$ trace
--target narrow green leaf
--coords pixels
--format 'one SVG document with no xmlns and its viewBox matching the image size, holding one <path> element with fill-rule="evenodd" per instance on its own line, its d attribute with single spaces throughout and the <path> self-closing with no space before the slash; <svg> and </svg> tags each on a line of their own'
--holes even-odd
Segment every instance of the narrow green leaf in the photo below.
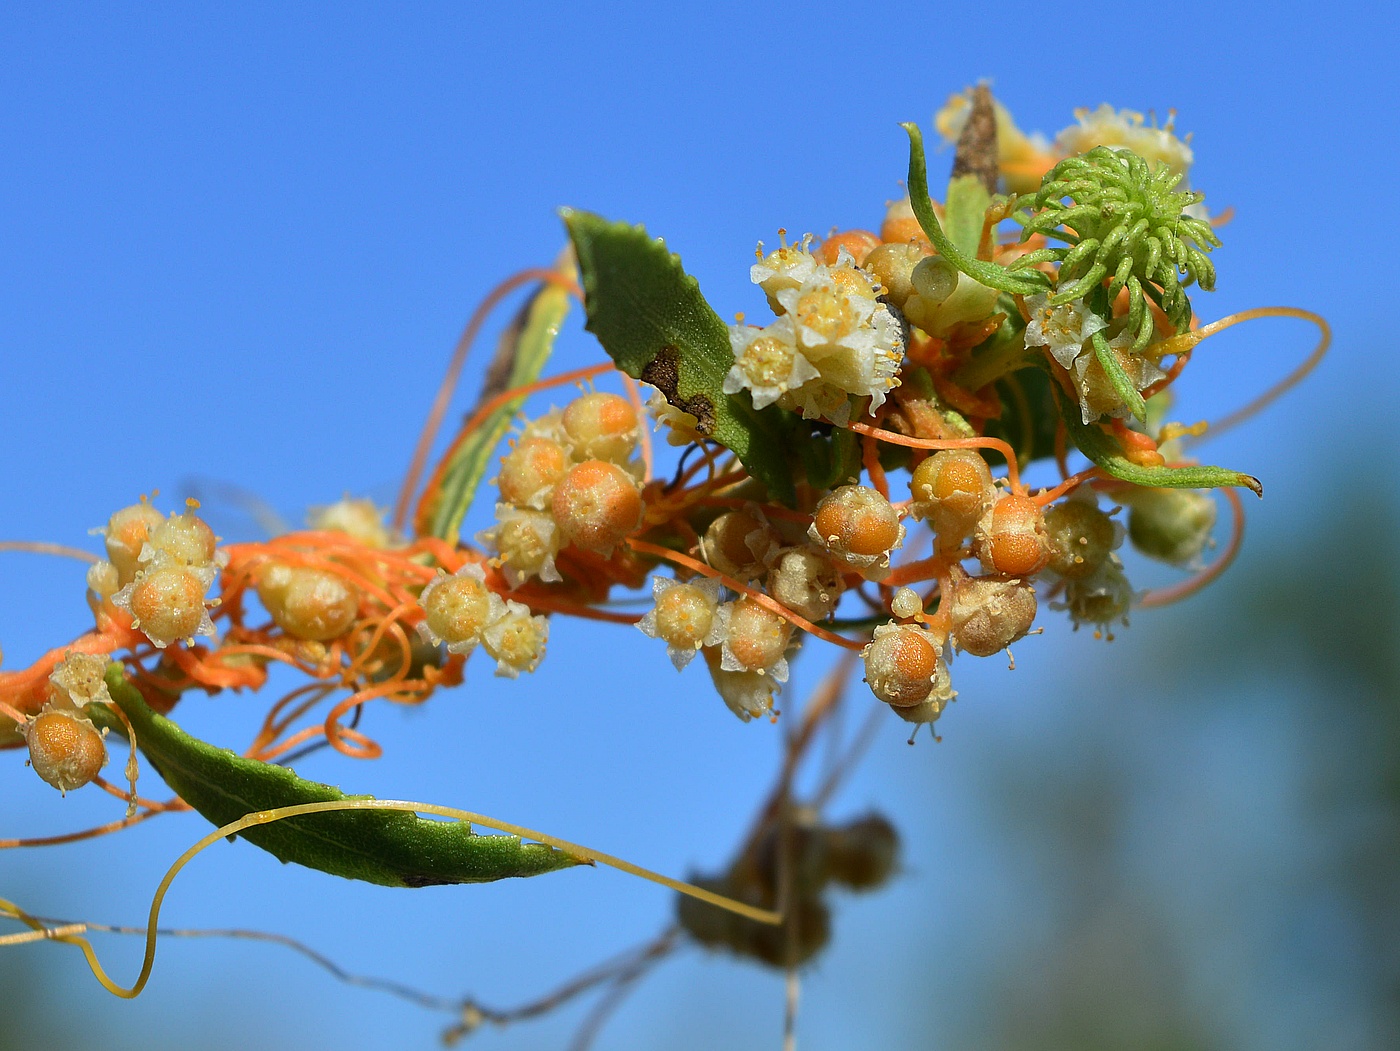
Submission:
<svg viewBox="0 0 1400 1051">
<path fill-rule="evenodd" d="M 516 836 L 476 835 L 467 823 L 426 820 L 406 811 L 353 810 L 299 817 L 248 829 L 240 835 L 282 860 L 340 876 L 388 886 L 411 887 L 492 881 L 508 877 L 535 875 L 579 864 L 579 860 L 548 846 L 524 843 Z M 127 682 L 119 665 L 112 665 L 105 677 L 112 695 L 134 727 L 140 750 L 174 792 L 217 827 L 249 814 L 296 804 L 351 798 L 334 787 L 300 778 L 288 768 L 248 759 L 196 739 L 148 707 L 137 690 Z M 101 718 L 116 731 L 122 730 L 121 722 L 110 714 Z"/>
<path fill-rule="evenodd" d="M 790 505 L 795 498 L 791 469 L 785 452 L 790 435 L 784 413 L 773 406 L 756 411 L 745 392 L 733 397 L 722 392 L 722 384 L 734 361 L 726 325 L 704 298 L 695 279 L 685 272 L 678 257 L 639 227 L 607 221 L 592 213 L 565 209 L 561 212 L 575 247 L 582 278 L 588 327 L 620 369 L 659 388 L 672 405 L 695 416 L 701 433 L 732 450 L 752 476 L 765 484 L 773 496 Z"/>
<path fill-rule="evenodd" d="M 1029 295 L 1049 291 L 1051 285 L 1048 276 L 1036 270 L 1011 271 L 997 264 L 979 260 L 965 252 L 946 235 L 938 220 L 928 193 L 926 163 L 921 130 L 913 123 L 901 124 L 910 138 L 910 158 L 907 184 L 914 213 L 934 249 L 959 270 L 985 286 L 1007 292 Z"/>
<path fill-rule="evenodd" d="M 557 285 L 543 284 L 522 307 L 502 336 L 481 396 L 481 403 L 507 390 L 533 382 L 542 372 L 570 306 L 569 292 Z M 445 471 L 437 497 L 427 516 L 426 532 L 455 544 L 464 518 L 495 451 L 525 399 L 514 399 L 500 407 L 454 450 Z M 575 272 L 571 263 L 560 262 L 560 272 L 572 278 Z"/>
<path fill-rule="evenodd" d="M 1095 332 L 1091 337 L 1096 358 L 1117 395 L 1128 408 L 1133 417 L 1141 421 L 1145 420 L 1146 408 L 1145 401 L 1140 393 L 1133 385 L 1102 332 Z"/>
<path fill-rule="evenodd" d="M 947 236 L 958 249 L 970 257 L 975 257 L 980 243 L 986 210 L 991 201 L 991 195 L 977 176 L 969 174 L 954 177 L 949 182 L 944 211 L 944 226 Z"/>
<path fill-rule="evenodd" d="M 1086 457 L 1113 477 L 1141 486 L 1164 488 L 1184 488 L 1199 489 L 1223 487 L 1243 487 L 1262 497 L 1262 484 L 1253 476 L 1215 466 L 1146 467 L 1135 464 L 1125 457 L 1118 442 L 1095 424 L 1083 424 L 1079 405 L 1057 392 L 1055 397 L 1072 442 Z"/>
</svg>

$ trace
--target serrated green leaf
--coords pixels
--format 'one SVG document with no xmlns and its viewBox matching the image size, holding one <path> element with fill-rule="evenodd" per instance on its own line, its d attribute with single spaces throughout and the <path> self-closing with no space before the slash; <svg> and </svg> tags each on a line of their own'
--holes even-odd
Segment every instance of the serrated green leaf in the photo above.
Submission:
<svg viewBox="0 0 1400 1051">
<path fill-rule="evenodd" d="M 483 402 L 505 390 L 532 383 L 542 372 L 570 306 L 570 294 L 561 286 L 545 283 L 530 297 L 504 332 L 481 398 Z M 476 491 L 491 462 L 491 458 L 525 399 L 514 399 L 499 408 L 454 449 L 433 503 L 418 529 L 455 545 L 459 537 L 461 524 L 472 503 Z M 575 275 L 572 263 L 560 262 L 559 271 L 572 279 Z M 497 380 L 497 363 L 502 366 Z"/>
<path fill-rule="evenodd" d="M 1145 467 L 1134 463 L 1125 457 L 1118 442 L 1096 425 L 1083 423 L 1079 405 L 1056 391 L 1055 398 L 1072 443 L 1092 462 L 1115 478 L 1141 486 L 1164 488 L 1182 488 L 1199 489 L 1223 487 L 1243 487 L 1262 497 L 1262 484 L 1253 476 L 1215 466 L 1198 465 L 1182 467 Z"/>
<path fill-rule="evenodd" d="M 732 450 L 752 476 L 766 485 L 773 496 L 790 505 L 796 497 L 786 450 L 790 436 L 784 413 L 773 406 L 755 411 L 746 393 L 729 396 L 721 388 L 734 360 L 726 325 L 704 298 L 695 279 L 685 272 L 678 257 L 639 227 L 608 221 L 592 213 L 565 209 L 561 211 L 577 254 L 585 297 L 587 326 L 620 369 L 659 388 L 672 405 L 697 417 L 699 432 Z"/>
<path fill-rule="evenodd" d="M 517 836 L 477 835 L 466 822 L 429 821 L 405 811 L 354 810 L 293 818 L 244 830 L 240 835 L 278 858 L 342 877 L 388 886 L 411 887 L 480 882 L 535 875 L 580 864 L 580 860 L 549 846 L 523 843 Z M 148 707 L 137 690 L 127 682 L 119 665 L 112 665 L 105 677 L 112 695 L 134 727 L 140 750 L 173 791 L 215 826 L 222 826 L 248 814 L 297 804 L 353 798 L 334 787 L 300 778 L 290 769 L 249 759 L 199 740 Z M 122 724 L 110 714 L 103 717 L 107 725 L 120 732 Z"/>
<path fill-rule="evenodd" d="M 914 214 L 935 250 L 962 272 L 985 286 L 1007 292 L 1029 295 L 1049 291 L 1051 284 L 1048 276 L 1036 270 L 1011 271 L 995 263 L 979 260 L 965 252 L 946 235 L 934 211 L 928 190 L 926 162 L 921 131 L 914 123 L 901 124 L 910 139 L 910 157 L 907 185 Z"/>
</svg>

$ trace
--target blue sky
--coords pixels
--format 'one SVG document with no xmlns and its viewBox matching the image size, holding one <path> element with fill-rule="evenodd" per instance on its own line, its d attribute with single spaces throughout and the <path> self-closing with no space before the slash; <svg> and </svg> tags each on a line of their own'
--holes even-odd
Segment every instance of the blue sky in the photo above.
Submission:
<svg viewBox="0 0 1400 1051">
<path fill-rule="evenodd" d="M 876 225 L 905 171 L 904 119 L 928 123 L 948 94 L 986 76 L 1024 128 L 1055 132 L 1086 104 L 1176 112 L 1197 153 L 1192 179 L 1214 209 L 1236 208 L 1216 256 L 1220 290 L 1196 301 L 1206 318 L 1283 301 L 1329 315 L 1337 348 L 1305 389 L 1208 449 L 1212 459 L 1264 478 L 1242 563 L 1282 549 L 1342 465 L 1397 452 L 1393 436 L 1375 438 L 1396 385 L 1385 225 L 1397 164 L 1393 16 L 1342 3 L 1256 13 L 1244 5 L 1166 5 L 1145 24 L 1116 6 L 1054 14 L 1043 7 L 704 4 L 683 13 L 645 5 L 514 5 L 7 5 L 0 28 L 0 537 L 91 544 L 85 532 L 140 493 L 228 483 L 253 491 L 292 520 L 347 491 L 390 500 L 456 334 L 477 299 L 510 271 L 551 261 L 564 241 L 555 208 L 568 204 L 643 223 L 679 253 L 722 315 L 760 306 L 746 273 L 754 243 L 776 233 Z M 391 752 L 380 764 L 320 763 L 306 772 L 360 791 L 458 804 L 547 829 L 672 873 L 722 865 L 770 776 L 779 739 L 772 728 L 733 721 L 695 669 L 678 679 L 639 634 L 557 624 L 545 668 L 516 684 L 477 674 L 418 713 L 385 712 L 376 731 Z M 841 903 L 835 948 L 807 983 L 804 1047 L 919 1043 L 934 1033 L 953 1046 L 978 1046 L 979 1019 L 957 1005 L 954 971 L 978 973 L 1013 913 L 1017 878 L 974 817 L 977 757 L 1027 739 L 1074 741 L 1082 676 L 1122 682 L 1166 625 L 1209 615 L 1202 608 L 1136 619 L 1131 642 L 1106 653 L 1055 627 L 1025 646 L 1018 673 L 959 666 L 964 699 L 941 747 L 908 749 L 892 724 L 834 812 L 881 806 L 909 830 L 908 874 L 885 895 Z M 671 907 L 663 892 L 599 871 L 486 887 L 395 893 L 288 869 L 242 844 L 211 850 L 175 887 L 169 920 L 183 925 L 254 926 L 301 936 L 351 967 L 497 1003 L 523 999 L 661 926 Z M 72 953 L 25 948 L 88 1033 L 133 1048 L 157 1025 L 180 1041 L 386 1048 L 431 1042 L 439 1020 L 338 984 L 264 946 L 167 942 L 150 991 L 132 1006 L 105 999 Z M 160 871 L 202 828 L 179 816 L 89 846 L 0 855 L 0 893 L 54 913 L 136 923 Z M 672 1046 L 680 1028 L 703 1046 L 774 1047 L 782 1011 L 777 979 L 693 953 L 664 969 L 623 1011 L 603 1046 Z M 11 668 L 84 628 L 81 567 L 8 554 L 0 564 L 0 645 Z M 1183 416 L 1218 415 L 1283 373 L 1312 343 L 1302 324 L 1269 320 L 1207 343 L 1184 384 Z M 2 836 L 52 832 L 114 817 L 110 798 L 55 798 L 8 754 Z M 233 744 L 258 716 L 255 699 L 187 699 L 190 728 Z M 559 368 L 593 363 L 601 354 L 575 316 L 558 349 Z M 1134 741 L 1163 729 L 1149 700 L 1148 715 L 1099 710 Z M 479 1036 L 482 1047 L 529 1047 L 569 1028 Z M 228 535 L 253 528 L 233 507 L 211 501 L 210 514 Z M 1254 761 L 1266 772 L 1297 744 L 1283 731 Z M 121 975 L 136 968 L 134 945 L 105 946 Z M 811 688 L 826 657 L 809 653 L 795 687 Z M 1269 1001 L 1262 992 L 1222 1012 L 1245 1020 Z"/>
</svg>

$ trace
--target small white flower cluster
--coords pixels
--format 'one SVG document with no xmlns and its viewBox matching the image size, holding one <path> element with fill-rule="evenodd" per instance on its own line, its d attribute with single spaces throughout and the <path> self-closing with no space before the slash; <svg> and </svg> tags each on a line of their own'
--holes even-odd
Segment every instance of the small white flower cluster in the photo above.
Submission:
<svg viewBox="0 0 1400 1051">
<path fill-rule="evenodd" d="M 763 288 L 778 319 L 764 328 L 738 324 L 729 328 L 735 363 L 722 383 L 725 394 L 748 390 L 757 409 L 775 403 L 813 419 L 823 417 L 843 426 L 850 419 L 850 396 L 869 397 L 872 411 L 882 405 L 888 392 L 899 383 L 896 374 L 903 359 L 905 338 L 901 323 L 879 298 L 879 282 L 855 264 L 853 257 L 843 247 L 834 265 L 821 264 L 804 245 L 784 246 L 764 257 L 759 247 L 759 261 L 751 269 L 751 279 Z"/>
<path fill-rule="evenodd" d="M 1069 155 L 1083 154 L 1099 146 L 1128 149 L 1152 163 L 1162 165 L 1185 176 L 1193 161 L 1193 153 L 1187 142 L 1177 136 L 1174 129 L 1174 114 L 1169 115 L 1166 125 L 1148 124 L 1143 114 L 1127 109 L 1118 110 L 1104 102 L 1096 109 L 1079 108 L 1074 111 L 1077 123 L 1061 131 L 1056 138 L 1057 144 Z"/>
<path fill-rule="evenodd" d="M 1031 317 L 1024 331 L 1025 346 L 1045 346 L 1054 360 L 1069 372 L 1076 385 L 1083 423 L 1089 424 L 1103 417 L 1125 418 L 1131 413 L 1104 371 L 1091 341 L 1093 335 L 1106 329 L 1108 324 L 1081 300 L 1056 306 L 1050 305 L 1046 294 L 1027 297 L 1025 303 Z M 1132 335 L 1125 331 L 1108 340 L 1108 346 L 1134 388 L 1141 392 L 1167 375 L 1151 358 L 1130 353 Z"/>
<path fill-rule="evenodd" d="M 188 510 L 165 517 L 144 500 L 115 513 L 104 528 L 93 531 L 103 535 L 109 559 L 92 565 L 86 579 L 94 592 L 132 615 L 133 623 L 158 648 L 199 635 L 212 636 L 216 633 L 204 598 L 227 559 L 226 553 L 217 550 L 217 540 L 209 526 L 194 513 L 199 504 L 190 500 Z"/>
<path fill-rule="evenodd" d="M 477 535 L 479 541 L 495 547 L 502 572 L 513 589 L 536 576 L 547 583 L 561 580 L 554 558 L 566 543 L 606 555 L 641 523 L 640 466 L 632 459 L 640 434 L 639 421 L 630 401 L 612 393 L 588 392 L 561 411 L 556 410 L 528 423 L 508 454 L 501 459 L 501 469 L 496 481 L 500 491 L 495 526 Z"/>
<path fill-rule="evenodd" d="M 445 645 L 450 653 L 468 655 L 480 644 L 496 662 L 495 675 L 514 679 L 522 672 L 533 672 L 543 659 L 548 636 L 548 620 L 535 614 L 524 604 L 502 598 L 486 585 L 484 569 L 477 563 L 467 563 L 452 575 L 441 574 L 424 589 L 418 600 L 426 615 L 418 628 L 420 635 L 431 645 Z"/>
</svg>

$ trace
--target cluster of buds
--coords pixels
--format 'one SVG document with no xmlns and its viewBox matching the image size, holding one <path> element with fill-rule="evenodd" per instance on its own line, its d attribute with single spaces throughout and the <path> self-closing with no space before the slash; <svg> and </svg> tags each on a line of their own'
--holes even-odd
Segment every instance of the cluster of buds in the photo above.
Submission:
<svg viewBox="0 0 1400 1051">
<path fill-rule="evenodd" d="M 640 420 L 630 401 L 618 395 L 596 391 L 583 394 L 561 411 L 556 410 L 528 423 L 508 454 L 502 458 L 497 484 L 501 498 L 496 505 L 496 524 L 478 537 L 496 550 L 498 564 L 512 588 L 534 577 L 548 583 L 561 580 L 554 558 L 567 545 L 606 557 L 641 524 L 643 509 L 638 464 L 632 459 L 640 437 Z"/>
<path fill-rule="evenodd" d="M 131 615 L 133 625 L 161 650 L 175 642 L 215 633 L 205 596 L 227 560 L 209 526 L 194 513 L 199 505 L 191 499 L 185 511 L 164 516 L 144 499 L 113 514 L 105 527 L 93 531 L 103 536 L 108 559 L 95 563 L 88 572 L 88 583 L 93 592 Z"/>
<path fill-rule="evenodd" d="M 478 563 L 467 563 L 454 574 L 441 574 L 423 590 L 419 600 L 426 617 L 417 627 L 422 637 L 433 646 L 446 645 L 449 654 L 470 654 L 479 643 L 496 662 L 496 675 L 515 679 L 521 672 L 534 672 L 543 658 L 548 637 L 548 620 L 535 614 L 523 603 L 505 599 L 488 588 L 484 569 Z"/>
<path fill-rule="evenodd" d="M 29 750 L 29 762 L 40 778 L 63 793 L 83 786 L 94 780 L 107 761 L 105 731 L 95 727 L 88 710 L 91 705 L 113 703 L 104 678 L 108 661 L 105 656 L 73 652 L 60 661 L 49 678 L 46 704 L 21 726 L 20 731 Z"/>
</svg>

